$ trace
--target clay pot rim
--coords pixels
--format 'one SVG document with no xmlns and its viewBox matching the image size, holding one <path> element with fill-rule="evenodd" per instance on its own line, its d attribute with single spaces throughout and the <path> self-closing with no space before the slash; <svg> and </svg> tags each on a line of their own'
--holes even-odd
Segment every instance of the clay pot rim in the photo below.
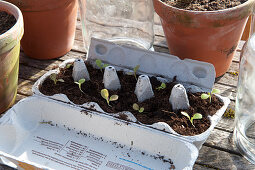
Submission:
<svg viewBox="0 0 255 170">
<path fill-rule="evenodd" d="M 235 10 L 240 9 L 246 6 L 255 2 L 255 0 L 249 0 L 242 4 L 234 7 L 220 10 L 208 11 L 198 11 L 188 10 L 182 9 L 175 7 L 172 6 L 165 3 L 160 0 L 153 0 L 156 1 L 160 1 L 158 2 L 163 4 L 161 5 L 167 6 L 165 7 L 171 8 L 175 11 L 186 13 L 195 14 L 214 14 L 230 12 L 235 11 Z"/>
<path fill-rule="evenodd" d="M 14 26 L 4 33 L 0 35 L 0 40 L 1 40 L 7 38 L 13 34 L 19 34 L 21 35 L 16 35 L 18 39 L 18 41 L 20 41 L 22 37 L 24 31 L 23 26 L 23 16 L 19 8 L 16 6 L 8 2 L 2 1 L 0 1 L 0 5 L 4 5 L 4 7 L 0 8 L 0 11 L 4 11 L 8 13 L 13 15 L 16 19 L 16 22 Z M 1 45 L 1 41 L 0 41 L 0 45 Z"/>
</svg>

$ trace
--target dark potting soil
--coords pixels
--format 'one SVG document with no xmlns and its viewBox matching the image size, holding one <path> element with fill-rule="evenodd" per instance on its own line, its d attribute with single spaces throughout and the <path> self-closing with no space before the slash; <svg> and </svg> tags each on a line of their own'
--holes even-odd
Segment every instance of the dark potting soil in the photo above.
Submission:
<svg viewBox="0 0 255 170">
<path fill-rule="evenodd" d="M 234 7 L 244 3 L 249 0 L 160 0 L 163 2 L 167 3 L 167 4 L 181 9 L 197 11 L 210 11 L 221 10 Z"/>
<path fill-rule="evenodd" d="M 4 33 L 14 26 L 16 22 L 16 18 L 12 15 L 7 13 L 7 12 L 4 11 L 0 11 L 0 35 Z"/>
<path fill-rule="evenodd" d="M 190 108 L 186 112 L 191 116 L 196 113 L 202 114 L 203 118 L 199 120 L 194 120 L 194 128 L 188 119 L 188 118 L 182 115 L 180 110 L 174 114 L 169 103 L 169 98 L 172 87 L 177 83 L 174 82 L 170 83 L 166 83 L 166 88 L 162 90 L 157 90 L 161 83 L 154 77 L 150 78 L 155 97 L 147 100 L 139 104 L 135 92 L 136 80 L 134 76 L 126 75 L 122 72 L 118 72 L 121 85 L 121 90 L 109 91 L 110 96 L 116 94 L 119 96 L 119 100 L 110 102 L 111 107 L 107 106 L 106 100 L 101 97 L 101 90 L 105 88 L 102 82 L 103 78 L 103 74 L 100 70 L 96 69 L 89 65 L 86 66 L 90 74 L 91 81 L 86 81 L 82 86 L 83 94 L 79 89 L 78 85 L 74 83 L 72 76 L 72 67 L 61 70 L 60 74 L 58 74 L 58 78 L 62 78 L 65 82 L 59 82 L 55 85 L 53 81 L 49 78 L 45 80 L 39 90 L 44 94 L 49 96 L 62 93 L 67 95 L 70 100 L 76 104 L 82 104 L 88 102 L 97 102 L 103 110 L 109 113 L 115 113 L 123 111 L 129 111 L 133 113 L 137 120 L 145 124 L 152 124 L 158 122 L 165 122 L 171 126 L 177 133 L 184 135 L 194 135 L 199 134 L 207 130 L 210 126 L 210 122 L 207 116 L 215 114 L 217 110 L 221 108 L 224 104 L 216 97 L 212 95 L 212 101 L 210 104 L 208 100 L 201 100 L 201 93 L 192 94 L 188 93 Z M 140 107 L 144 107 L 144 112 L 140 113 L 132 109 L 133 103 L 137 103 Z M 123 115 L 118 118 L 125 120 L 127 117 Z"/>
</svg>

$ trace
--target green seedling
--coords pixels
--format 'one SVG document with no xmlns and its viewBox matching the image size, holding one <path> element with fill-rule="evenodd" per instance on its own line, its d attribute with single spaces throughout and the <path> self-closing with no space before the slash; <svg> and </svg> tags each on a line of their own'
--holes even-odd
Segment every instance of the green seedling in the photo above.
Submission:
<svg viewBox="0 0 255 170">
<path fill-rule="evenodd" d="M 201 96 L 201 99 L 205 99 L 204 100 L 209 98 L 211 104 L 212 93 L 213 94 L 219 94 L 220 92 L 220 90 L 218 89 L 213 89 L 212 91 L 206 94 L 207 93 L 203 93 Z"/>
<path fill-rule="evenodd" d="M 202 119 L 202 115 L 200 113 L 196 113 L 191 117 L 187 114 L 189 113 L 183 112 L 181 112 L 181 114 L 187 117 L 190 121 L 193 126 L 194 127 L 195 127 L 193 123 L 193 120 L 196 119 Z"/>
<path fill-rule="evenodd" d="M 140 65 L 136 65 L 133 70 L 134 71 L 130 72 L 126 73 L 129 75 L 134 75 L 134 76 L 137 81 L 137 72 L 140 67 Z"/>
<path fill-rule="evenodd" d="M 64 82 L 64 80 L 62 79 L 57 79 L 57 74 L 54 73 L 50 75 L 50 78 L 54 83 L 56 86 L 57 82 Z"/>
<path fill-rule="evenodd" d="M 96 60 L 96 65 L 99 67 L 101 72 L 103 72 L 103 69 L 108 66 L 110 65 L 108 64 L 101 63 L 103 62 L 99 59 Z"/>
<path fill-rule="evenodd" d="M 166 84 L 165 83 L 161 83 L 161 85 L 155 89 L 159 90 L 162 90 L 166 88 Z"/>
<path fill-rule="evenodd" d="M 68 69 L 73 65 L 69 63 L 69 64 L 66 65 L 67 70 Z"/>
<path fill-rule="evenodd" d="M 134 110 L 140 112 L 138 113 L 142 113 L 144 111 L 144 107 L 139 107 L 139 105 L 135 103 L 134 102 L 133 107 Z"/>
<path fill-rule="evenodd" d="M 78 84 L 79 88 L 82 93 L 84 93 L 82 89 L 81 90 L 81 86 L 84 82 L 85 84 L 85 79 L 81 79 L 77 82 L 74 83 L 77 84 Z"/>
<path fill-rule="evenodd" d="M 118 95 L 113 95 L 109 97 L 109 93 L 107 89 L 102 89 L 101 91 L 101 95 L 107 102 L 108 106 L 110 106 L 109 102 L 111 101 L 115 101 L 118 100 Z"/>
</svg>

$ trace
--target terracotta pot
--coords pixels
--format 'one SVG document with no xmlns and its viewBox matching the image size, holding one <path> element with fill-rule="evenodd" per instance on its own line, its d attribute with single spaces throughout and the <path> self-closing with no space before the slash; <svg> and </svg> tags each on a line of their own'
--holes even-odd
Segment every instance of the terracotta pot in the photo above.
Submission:
<svg viewBox="0 0 255 170">
<path fill-rule="evenodd" d="M 247 22 L 242 36 L 241 40 L 246 40 L 244 41 L 248 40 L 249 36 L 250 36 L 251 28 L 251 16 L 250 16 Z"/>
<path fill-rule="evenodd" d="M 23 14 L 24 18 L 25 30 L 24 36 L 21 42 L 22 47 L 26 55 L 33 58 L 40 59 L 50 59 L 59 57 L 65 54 L 71 50 L 74 40 L 75 35 L 77 14 L 78 4 L 77 0 L 7 0 L 17 5 L 21 10 Z"/>
<path fill-rule="evenodd" d="M 160 17 L 169 48 L 171 54 L 178 56 L 182 59 L 187 58 L 208 62 L 213 64 L 215 68 L 217 77 L 223 75 L 229 68 L 237 46 L 242 34 L 249 15 L 251 14 L 254 3 L 254 0 L 249 0 L 245 3 L 233 8 L 216 11 L 192 11 L 180 9 L 167 5 L 159 0 L 153 0 L 155 10 Z"/>
<path fill-rule="evenodd" d="M 15 101 L 17 91 L 18 77 L 19 63 L 20 41 L 23 35 L 24 29 L 23 23 L 23 19 L 21 11 L 15 6 L 14 5 L 4 1 L 0 1 L 0 11 L 5 11 L 10 14 L 11 14 L 15 17 L 17 21 L 15 25 L 10 29 L 6 32 L 0 35 L 0 113 L 1 113 L 8 109 Z"/>
</svg>

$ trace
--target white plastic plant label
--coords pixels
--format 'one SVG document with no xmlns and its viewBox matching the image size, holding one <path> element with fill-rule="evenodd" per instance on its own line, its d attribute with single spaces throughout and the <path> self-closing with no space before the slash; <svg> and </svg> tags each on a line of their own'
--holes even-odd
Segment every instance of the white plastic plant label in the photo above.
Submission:
<svg viewBox="0 0 255 170">
<path fill-rule="evenodd" d="M 149 128 L 132 123 L 117 120 L 109 116 L 101 114 L 93 110 L 93 106 L 89 109 L 87 109 L 46 98 L 37 96 L 33 96 L 22 100 L 6 113 L 0 120 L 0 155 L 8 159 L 29 164 L 41 169 L 92 169 L 90 170 L 99 169 L 105 170 L 116 169 L 137 170 L 163 169 L 192 169 L 195 161 L 198 155 L 198 151 L 196 147 L 184 139 Z"/>
</svg>

